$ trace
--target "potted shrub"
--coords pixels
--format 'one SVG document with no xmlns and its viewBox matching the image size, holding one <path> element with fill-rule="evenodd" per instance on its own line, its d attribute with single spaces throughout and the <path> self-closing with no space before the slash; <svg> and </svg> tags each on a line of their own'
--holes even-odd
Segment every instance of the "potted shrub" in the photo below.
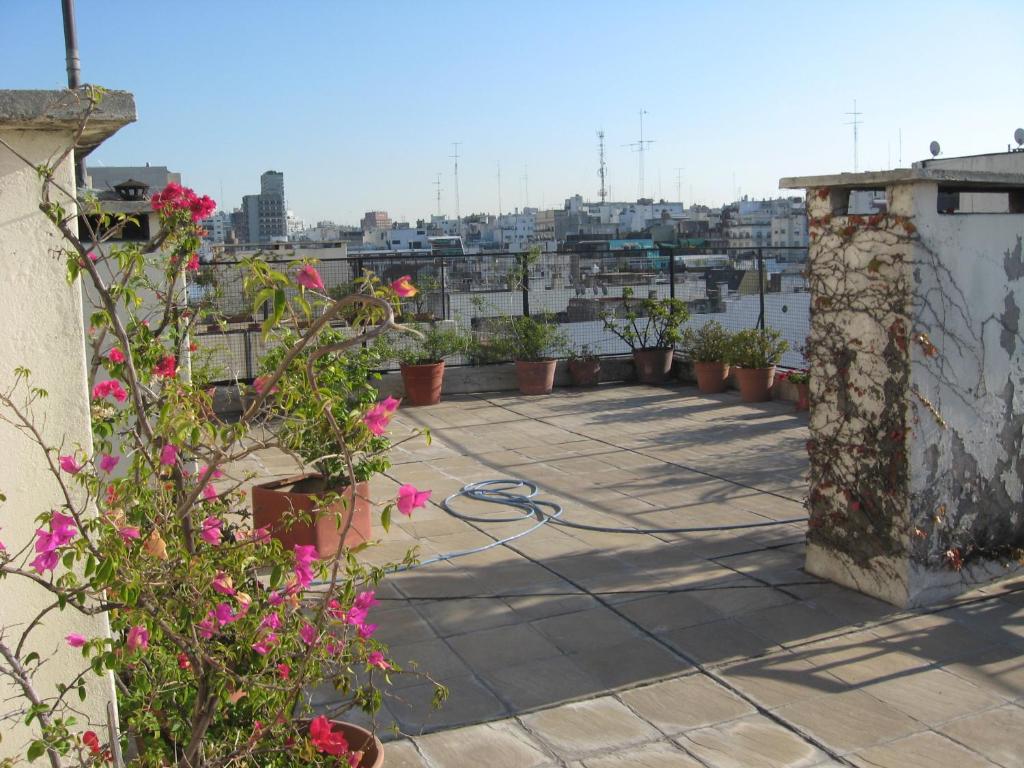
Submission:
<svg viewBox="0 0 1024 768">
<path fill-rule="evenodd" d="M 423 335 L 409 339 L 407 345 L 397 350 L 405 393 L 405 401 L 412 406 L 431 405 L 440 403 L 445 365 L 445 358 L 464 353 L 469 349 L 470 337 L 460 326 L 447 325 L 430 325 L 420 331 Z"/>
<path fill-rule="evenodd" d="M 762 402 L 770 399 L 770 392 L 774 380 L 775 368 L 788 348 L 788 342 L 782 339 L 780 331 L 770 328 L 764 329 L 748 329 L 735 333 L 730 344 L 729 361 L 736 368 L 735 373 L 742 400 L 746 402 Z"/>
<path fill-rule="evenodd" d="M 797 398 L 794 409 L 798 412 L 808 411 L 810 407 L 809 394 L 809 369 L 799 369 L 784 372 L 778 376 L 779 379 L 788 381 L 796 387 L 797 393 Z"/>
<path fill-rule="evenodd" d="M 577 349 L 573 347 L 568 360 L 568 366 L 571 384 L 575 387 L 593 387 L 599 385 L 601 368 L 600 359 L 596 354 L 592 352 L 589 346 L 584 344 Z"/>
<path fill-rule="evenodd" d="M 675 344 L 681 340 L 680 326 L 689 318 L 689 312 L 684 302 L 678 299 L 657 299 L 649 298 L 639 301 L 633 300 L 633 290 L 627 287 L 623 289 L 624 318 L 618 318 L 605 311 L 601 316 L 605 328 L 627 344 L 631 349 L 639 381 L 648 384 L 662 384 L 666 379 L 672 365 Z"/>
<path fill-rule="evenodd" d="M 521 394 L 528 395 L 548 394 L 552 391 L 559 350 L 564 348 L 567 340 L 557 324 L 549 317 L 516 316 L 502 318 L 496 338 L 493 342 L 494 349 L 505 359 L 514 360 L 518 386 Z"/>
<path fill-rule="evenodd" d="M 299 421 L 319 403 L 333 435 L 321 438 L 345 455 L 361 456 L 364 478 L 387 464 L 386 448 L 374 442 L 384 431 L 394 406 L 328 391 L 317 378 L 317 363 L 328 356 L 346 356 L 392 327 L 394 299 L 385 285 L 373 294 L 333 302 L 309 286 L 321 281 L 311 264 L 286 273 L 250 264 L 257 309 L 270 302 L 265 333 L 291 326 L 278 340 L 287 347 L 257 387 L 254 400 L 230 425 L 210 416 L 210 395 L 186 375 L 177 356 L 203 312 L 186 307 L 184 283 L 199 242 L 199 221 L 213 210 L 213 202 L 173 183 L 152 199 L 162 227 L 149 243 L 112 243 L 120 222 L 115 215 L 78 227 L 76 210 L 50 202 L 64 199 L 62 171 L 40 166 L 41 207 L 59 231 L 69 281 L 88 280 L 95 300 L 87 342 L 93 359 L 104 359 L 89 372 L 91 440 L 87 445 L 55 445 L 36 426 L 48 417 L 40 382 L 22 367 L 0 395 L 0 415 L 40 452 L 40 473 L 64 500 L 56 510 L 47 501 L 5 510 L 38 521 L 36 533 L 20 542 L 8 527 L 0 551 L 0 588 L 10 595 L 11 580 L 30 581 L 45 596 L 33 621 L 15 624 L 0 614 L 0 675 L 9 681 L 3 719 L 17 716 L 31 732 L 24 758 L 59 768 L 84 768 L 104 764 L 201 768 L 236 765 L 282 768 L 379 765 L 379 744 L 370 732 L 342 731 L 332 720 L 353 707 L 372 715 L 381 707 L 381 685 L 397 670 L 373 632 L 374 587 L 387 569 L 365 567 L 350 550 L 325 559 L 312 547 L 285 547 L 251 522 L 235 466 L 258 447 L 281 445 L 264 420 Z M 116 679 L 117 703 L 105 724 L 81 709 L 92 691 L 86 680 Z M 340 308 L 359 306 L 364 324 L 358 334 L 333 344 L 320 336 Z M 37 631 L 57 615 L 103 618 L 66 635 L 67 648 L 57 649 Z M 430 493 L 405 486 L 378 506 L 385 527 L 394 508 L 410 514 Z M 325 683 L 339 691 L 338 704 L 313 720 L 305 691 Z M 159 308 L 136 303 L 135 297 L 153 284 L 151 268 L 161 269 L 166 299 Z M 300 334 L 296 320 L 314 317 L 321 308 L 324 313 Z M 335 420 L 337 401 L 346 403 L 346 422 Z M 356 467 L 344 459 L 349 483 L 357 482 Z M 305 357 L 305 381 L 293 362 Z"/>
<path fill-rule="evenodd" d="M 680 347 L 692 362 L 697 380 L 699 391 L 704 394 L 717 394 L 724 390 L 729 373 L 729 365 L 727 361 L 732 334 L 716 321 L 712 320 L 706 323 L 698 329 L 688 328 L 683 331 Z"/>
</svg>

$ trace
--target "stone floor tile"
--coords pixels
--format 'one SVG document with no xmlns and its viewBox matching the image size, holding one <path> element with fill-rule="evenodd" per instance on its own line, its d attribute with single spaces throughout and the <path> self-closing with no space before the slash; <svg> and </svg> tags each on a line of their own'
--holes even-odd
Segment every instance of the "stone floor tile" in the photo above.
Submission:
<svg viewBox="0 0 1024 768">
<path fill-rule="evenodd" d="M 997 642 L 992 635 L 979 626 L 975 629 L 940 614 L 921 614 L 881 624 L 871 629 L 894 648 L 936 662 L 957 659 L 976 654 L 995 646 Z"/>
<path fill-rule="evenodd" d="M 408 643 L 437 638 L 436 633 L 417 611 L 413 606 L 407 605 L 390 608 L 391 602 L 382 603 L 383 610 L 374 614 L 373 620 L 378 624 L 377 637 L 386 644 L 399 643 Z"/>
<path fill-rule="evenodd" d="M 520 619 L 507 605 L 500 600 L 484 598 L 476 599 L 451 599 L 418 603 L 419 611 L 440 636 L 445 637 L 454 636 L 517 623 Z"/>
<path fill-rule="evenodd" d="M 385 707 L 406 735 L 415 736 L 425 732 L 447 727 L 472 724 L 504 717 L 510 714 L 506 706 L 473 675 L 466 675 L 448 679 L 444 681 L 450 692 L 448 700 L 438 709 L 432 709 L 433 685 L 424 685 L 388 692 L 385 696 Z"/>
<path fill-rule="evenodd" d="M 723 614 L 700 597 L 698 592 L 676 592 L 635 600 L 619 607 L 619 611 L 627 617 L 651 632 L 658 633 L 681 627 L 687 627 L 705 623 L 722 618 Z"/>
<path fill-rule="evenodd" d="M 954 766 L 958 768 L 996 768 L 994 764 L 976 752 L 969 750 L 945 737 L 931 731 L 925 731 L 896 741 L 859 751 L 845 756 L 859 768 L 935 768 L 939 766 Z"/>
<path fill-rule="evenodd" d="M 938 669 L 927 669 L 882 682 L 865 686 L 859 689 L 889 704 L 915 719 L 934 727 L 943 722 L 1000 706 L 1005 703 L 1004 699 L 948 672 Z"/>
<path fill-rule="evenodd" d="M 514 721 L 503 721 L 496 723 L 488 723 L 419 737 L 416 743 L 432 768 L 465 768 L 469 766 L 486 766 L 490 768 L 538 768 L 551 764 L 551 758 L 523 727 Z"/>
<path fill-rule="evenodd" d="M 805 661 L 822 673 L 830 675 L 852 686 L 875 683 L 906 676 L 932 665 L 928 659 L 906 653 L 887 643 L 870 630 L 863 630 L 837 636 L 829 639 L 790 647 L 789 650 L 793 657 Z"/>
<path fill-rule="evenodd" d="M 605 646 L 620 644 L 641 636 L 640 631 L 632 624 L 606 608 L 601 608 L 533 621 L 531 625 L 567 654 Z"/>
<path fill-rule="evenodd" d="M 826 673 L 817 671 L 808 663 L 784 652 L 727 665 L 718 671 L 731 685 L 763 706 L 769 709 L 818 698 L 827 694 L 837 694 L 848 689 L 846 684 Z"/>
<path fill-rule="evenodd" d="M 736 617 L 737 621 L 749 631 L 779 645 L 787 646 L 802 643 L 814 638 L 828 635 L 844 628 L 844 622 L 821 608 L 807 603 L 791 603 L 793 604 L 775 606 L 742 614 Z"/>
<path fill-rule="evenodd" d="M 1001 708 L 985 712 L 945 724 L 942 728 L 942 733 L 980 754 L 1004 768 L 1018 768 L 1024 764 L 1024 708 L 1013 705 L 1008 705 Z"/>
<path fill-rule="evenodd" d="M 402 688 L 423 684 L 428 681 L 424 679 L 425 675 L 443 684 L 449 678 L 470 674 L 471 670 L 446 643 L 443 639 L 436 638 L 417 642 L 391 645 L 387 653 L 388 658 L 403 669 L 404 673 L 391 676 L 395 688 Z"/>
<path fill-rule="evenodd" d="M 655 743 L 593 758 L 588 758 L 581 763 L 581 768 L 641 768 L 703 768 L 703 764 L 699 762 L 677 745 L 670 743 Z"/>
<path fill-rule="evenodd" d="M 418 751 L 411 740 L 398 740 L 385 743 L 385 765 L 389 768 L 430 768 Z"/>
<path fill-rule="evenodd" d="M 760 715 L 753 715 L 717 726 L 689 731 L 677 737 L 675 741 L 711 768 L 804 768 L 818 766 L 829 757 L 795 733 Z"/>
<path fill-rule="evenodd" d="M 726 617 L 794 603 L 794 599 L 775 588 L 762 586 L 751 579 L 747 584 L 740 586 L 725 586 L 718 589 L 694 592 L 696 598 L 716 611 L 719 616 Z"/>
<path fill-rule="evenodd" d="M 659 633 L 659 637 L 685 656 L 703 664 L 718 665 L 780 651 L 780 647 L 753 633 L 732 619 L 724 619 L 694 626 L 670 630 L 664 633 Z"/>
<path fill-rule="evenodd" d="M 531 621 L 547 617 L 565 615 L 595 608 L 600 604 L 592 597 L 581 592 L 575 595 L 534 595 L 512 596 L 503 599 L 505 603 L 517 613 L 522 621 Z"/>
<path fill-rule="evenodd" d="M 981 653 L 948 663 L 942 668 L 1011 701 L 1024 702 L 1024 655 L 1015 648 L 1005 645 L 999 645 Z"/>
<path fill-rule="evenodd" d="M 566 655 L 478 672 L 480 676 L 516 713 L 556 705 L 575 699 L 590 697 L 606 692 L 607 687 L 597 676 L 583 669 Z"/>
<path fill-rule="evenodd" d="M 686 672 L 691 669 L 690 664 L 677 656 L 655 641 L 645 637 L 640 637 L 625 643 L 586 650 L 567 656 L 573 661 L 604 684 L 606 690 L 635 685 Z"/>
<path fill-rule="evenodd" d="M 756 711 L 751 705 L 703 674 L 689 675 L 620 693 L 618 698 L 640 716 L 654 725 L 664 733 L 673 735 L 686 730 L 704 727 L 752 714 Z"/>
<path fill-rule="evenodd" d="M 635 715 L 619 701 L 607 696 L 596 699 L 564 705 L 532 714 L 524 715 L 520 719 L 529 731 L 563 758 L 579 758 L 591 754 L 599 754 L 636 745 L 656 739 L 660 734 L 656 729 Z"/>
<path fill-rule="evenodd" d="M 561 651 L 552 643 L 528 625 L 522 624 L 513 625 L 464 634 L 449 638 L 449 643 L 465 662 L 476 670 L 493 670 L 537 660 L 561 655 Z"/>
<path fill-rule="evenodd" d="M 840 753 L 869 747 L 923 730 L 923 725 L 894 708 L 861 691 L 850 691 L 819 699 L 800 702 L 777 709 L 774 714 L 811 734 L 822 743 Z"/>
</svg>

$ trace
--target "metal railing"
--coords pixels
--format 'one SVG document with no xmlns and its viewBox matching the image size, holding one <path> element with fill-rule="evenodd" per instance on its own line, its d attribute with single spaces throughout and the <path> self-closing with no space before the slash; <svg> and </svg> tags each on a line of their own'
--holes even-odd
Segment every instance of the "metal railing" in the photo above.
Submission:
<svg viewBox="0 0 1024 768">
<path fill-rule="evenodd" d="M 576 352 L 585 347 L 595 355 L 627 354 L 630 348 L 605 328 L 600 316 L 621 312 L 624 289 L 631 289 L 635 298 L 678 298 L 687 303 L 691 314 L 686 326 L 698 327 L 714 319 L 731 331 L 766 326 L 778 329 L 791 345 L 782 362 L 783 367 L 802 367 L 806 364 L 801 352 L 809 327 L 809 296 L 802 273 L 807 248 L 780 247 L 702 249 L 644 248 L 616 251 L 560 251 L 447 255 L 411 252 L 365 253 L 321 260 L 316 265 L 330 296 L 345 296 L 355 279 L 369 270 L 387 282 L 409 274 L 420 293 L 402 302 L 403 320 L 457 323 L 481 335 L 493 319 L 510 316 L 546 316 L 559 323 Z M 190 304 L 203 307 L 215 321 L 202 326 L 194 341 L 222 380 L 252 380 L 265 347 L 258 325 L 265 317 L 252 315 L 252 301 L 244 294 L 242 262 L 221 261 L 203 266 L 189 289 Z M 294 260 L 268 260 L 276 268 L 291 272 Z M 450 364 L 471 362 L 457 359 Z M 398 368 L 394 361 L 386 369 Z"/>
</svg>

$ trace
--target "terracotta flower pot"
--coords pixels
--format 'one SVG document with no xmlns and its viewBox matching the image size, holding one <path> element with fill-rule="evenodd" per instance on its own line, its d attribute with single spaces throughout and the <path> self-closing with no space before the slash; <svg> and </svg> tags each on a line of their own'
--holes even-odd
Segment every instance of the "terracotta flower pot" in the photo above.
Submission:
<svg viewBox="0 0 1024 768">
<path fill-rule="evenodd" d="M 661 384 L 665 382 L 672 365 L 674 349 L 637 349 L 632 352 L 639 382 L 646 384 Z"/>
<path fill-rule="evenodd" d="M 557 359 L 538 361 L 515 361 L 515 366 L 517 381 L 520 393 L 526 395 L 539 395 L 548 394 L 552 391 L 557 363 Z"/>
<path fill-rule="evenodd" d="M 368 483 L 357 482 L 354 505 L 351 486 L 345 490 L 334 489 L 342 495 L 319 513 L 315 520 L 312 516 L 317 507 L 315 497 L 322 497 L 332 490 L 327 488 L 321 475 L 312 472 L 254 486 L 251 491 L 254 528 L 267 527 L 273 537 L 281 542 L 284 548 L 289 550 L 296 544 L 316 546 L 319 558 L 330 557 L 337 553 L 342 545 L 353 547 L 372 537 L 371 508 Z M 342 542 L 342 531 L 351 518 L 351 523 Z"/>
<path fill-rule="evenodd" d="M 747 402 L 762 402 L 770 400 L 770 395 L 775 373 L 775 365 L 768 368 L 751 369 L 745 368 L 735 368 L 735 374 L 742 401 Z"/>
<path fill-rule="evenodd" d="M 332 731 L 341 731 L 348 743 L 350 751 L 363 753 L 362 757 L 355 768 L 381 768 L 384 763 L 384 747 L 379 738 L 368 730 L 360 726 L 343 721 L 330 719 Z M 309 721 L 304 721 L 303 726 L 308 729 Z"/>
<path fill-rule="evenodd" d="M 799 412 L 804 411 L 809 411 L 810 406 L 809 397 L 809 384 L 805 383 L 797 383 L 796 385 L 798 396 L 795 407 L 795 410 Z"/>
<path fill-rule="evenodd" d="M 730 369 L 729 365 L 723 362 L 695 362 L 693 364 L 699 391 L 704 394 L 716 394 L 724 391 Z"/>
<path fill-rule="evenodd" d="M 441 401 L 443 378 L 445 366 L 444 360 L 436 363 L 417 365 L 400 364 L 401 374 L 405 391 L 404 403 L 415 406 L 435 405 Z"/>
<path fill-rule="evenodd" d="M 596 358 L 571 359 L 568 364 L 570 378 L 571 382 L 574 387 L 589 387 L 598 386 L 600 379 L 600 360 Z"/>
</svg>

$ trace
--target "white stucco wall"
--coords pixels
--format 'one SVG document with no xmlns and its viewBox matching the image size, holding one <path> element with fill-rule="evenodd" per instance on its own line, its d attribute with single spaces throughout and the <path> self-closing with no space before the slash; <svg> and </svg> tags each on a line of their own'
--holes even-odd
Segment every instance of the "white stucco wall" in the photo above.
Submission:
<svg viewBox="0 0 1024 768">
<path fill-rule="evenodd" d="M 35 171 L 0 145 L 0 267 L 5 296 L 0 305 L 0 389 L 9 390 L 16 365 L 32 370 L 32 382 L 50 393 L 37 414 L 45 439 L 69 452 L 73 447 L 92 452 L 81 295 L 78 284 L 68 285 L 63 260 L 52 252 L 61 244 L 53 225 L 39 212 L 40 184 Z M 3 447 L 3 459 L 0 463 L 0 489 L 8 498 L 0 507 L 0 539 L 11 553 L 32 541 L 37 524 L 34 517 L 60 504 L 61 496 L 55 480 L 47 469 L 40 449 L 8 425 L 0 422 L 0 443 Z M 85 666 L 80 651 L 68 648 L 63 637 L 74 631 L 90 637 L 109 634 L 105 618 L 87 618 L 71 610 L 49 613 L 29 642 L 46 661 L 35 680 L 42 696 L 54 696 L 56 681 L 68 681 Z M 0 624 L 8 641 L 49 601 L 47 591 L 15 577 L 3 581 L 0 602 Z M 0 129 L 0 137 L 34 163 L 44 163 L 70 142 L 71 132 L 11 130 Z M 88 676 L 89 700 L 79 706 L 85 717 L 80 719 L 82 729 L 105 723 L 105 705 L 113 696 L 112 680 Z M 22 754 L 30 731 L 19 722 L 5 721 L 0 758 Z M 56 175 L 65 188 L 74 189 L 72 162 L 65 161 Z M 9 685 L 5 678 L 0 684 L 0 712 L 8 712 L 16 703 L 8 701 Z"/>
</svg>

